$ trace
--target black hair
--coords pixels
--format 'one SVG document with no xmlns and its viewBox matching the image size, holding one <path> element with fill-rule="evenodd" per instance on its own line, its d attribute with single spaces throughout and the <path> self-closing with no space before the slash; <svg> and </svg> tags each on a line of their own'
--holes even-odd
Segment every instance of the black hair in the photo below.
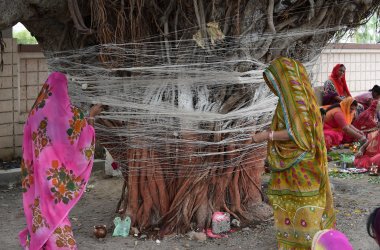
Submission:
<svg viewBox="0 0 380 250">
<path fill-rule="evenodd" d="M 340 107 L 340 103 L 337 103 L 333 104 L 327 108 L 326 113 L 331 110 L 337 107 Z M 355 99 L 351 104 L 350 106 L 354 105 L 357 106 L 358 104 L 358 103 Z"/>
<path fill-rule="evenodd" d="M 325 116 L 327 112 L 324 108 L 320 108 L 319 111 L 320 109 L 321 116 Z"/>
<path fill-rule="evenodd" d="M 380 242 L 379 235 L 380 237 L 380 207 L 378 207 L 370 214 L 367 220 L 367 230 L 368 234 L 371 238 L 376 239 Z M 377 220 L 379 221 L 376 221 Z"/>
<path fill-rule="evenodd" d="M 370 89 L 371 92 L 375 92 L 376 93 L 379 95 L 380 95 L 380 86 L 376 85 L 374 85 L 372 89 Z"/>
</svg>

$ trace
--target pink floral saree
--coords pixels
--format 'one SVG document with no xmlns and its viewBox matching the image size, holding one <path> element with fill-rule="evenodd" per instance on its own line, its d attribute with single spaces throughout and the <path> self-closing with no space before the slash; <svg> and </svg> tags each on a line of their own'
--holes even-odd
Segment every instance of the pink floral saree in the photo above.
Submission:
<svg viewBox="0 0 380 250">
<path fill-rule="evenodd" d="M 77 249 L 68 215 L 70 211 L 80 198 L 89 179 L 93 163 L 94 141 L 94 130 L 92 126 L 88 125 L 82 112 L 77 108 L 71 105 L 68 93 L 66 76 L 61 73 L 55 71 L 48 78 L 41 90 L 37 99 L 30 112 L 24 128 L 23 149 L 23 159 L 21 165 L 23 203 L 27 226 L 19 235 L 21 245 L 26 249 L 34 250 L 41 249 Z"/>
</svg>

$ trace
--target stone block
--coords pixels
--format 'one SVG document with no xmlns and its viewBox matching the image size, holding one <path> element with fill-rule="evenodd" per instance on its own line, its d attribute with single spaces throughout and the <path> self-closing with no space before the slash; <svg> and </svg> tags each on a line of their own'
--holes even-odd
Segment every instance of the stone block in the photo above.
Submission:
<svg viewBox="0 0 380 250">
<path fill-rule="evenodd" d="M 38 70 L 41 72 L 46 72 L 48 71 L 48 67 L 46 59 L 40 59 L 38 60 L 39 66 Z"/>
<path fill-rule="evenodd" d="M 20 80 L 20 86 L 26 86 L 27 84 L 27 74 L 28 73 L 24 72 L 19 74 Z"/>
<path fill-rule="evenodd" d="M 14 149 L 12 148 L 0 148 L 0 159 L 5 160 L 10 160 L 14 158 Z M 1 173 L 0 178 L 4 177 L 3 173 Z M 9 178 L 5 178 L 5 180 L 9 181 Z M 3 171 L 5 170 L 0 170 L 0 172 Z M 18 176 L 20 176 L 19 173 Z"/>
<path fill-rule="evenodd" d="M 28 72 L 26 78 L 27 76 L 27 86 L 32 86 L 39 85 L 38 76 L 38 72 Z M 28 96 L 29 98 L 29 95 Z"/>
<path fill-rule="evenodd" d="M 13 136 L 3 136 L 1 137 L 0 138 L 0 145 L 1 145 L 0 147 L 2 148 L 6 148 L 13 147 Z"/>
<path fill-rule="evenodd" d="M 22 147 L 21 146 L 19 147 L 15 147 L 15 155 L 13 156 L 18 157 L 22 157 Z"/>
<path fill-rule="evenodd" d="M 12 52 L 13 44 L 12 38 L 4 38 L 5 45 L 4 52 Z"/>
<path fill-rule="evenodd" d="M 42 71 L 37 74 L 39 74 L 38 79 L 39 77 L 39 83 L 41 87 L 45 82 L 46 81 L 49 74 L 50 73 L 46 71 Z"/>
<path fill-rule="evenodd" d="M 12 41 L 13 39 L 12 44 L 12 50 L 14 53 L 18 53 L 18 46 L 17 39 L 13 38 Z"/>
<path fill-rule="evenodd" d="M 0 71 L 0 77 L 7 76 L 13 77 L 12 76 L 13 74 L 12 69 L 12 65 L 4 65 L 3 70 L 4 71 Z"/>
<path fill-rule="evenodd" d="M 12 58 L 13 64 L 18 64 L 19 58 L 19 54 L 17 53 L 12 53 Z"/>
<path fill-rule="evenodd" d="M 28 99 L 36 99 L 38 95 L 38 90 L 36 86 L 27 86 L 27 95 Z"/>
<path fill-rule="evenodd" d="M 34 99 L 28 99 L 27 102 L 27 112 L 29 112 L 33 106 L 35 102 L 35 99 L 37 98 L 32 98 Z"/>
<path fill-rule="evenodd" d="M 9 65 L 13 64 L 13 56 L 12 58 L 13 53 L 4 53 L 3 55 L 3 59 L 4 65 Z"/>
<path fill-rule="evenodd" d="M 11 88 L 13 83 L 12 82 L 13 77 L 11 76 L 6 77 L 4 76 L 5 77 L 0 77 L 0 89 L 5 88 Z"/>
<path fill-rule="evenodd" d="M 25 73 L 26 71 L 26 61 L 28 61 L 24 58 L 25 59 L 21 59 L 20 62 L 20 73 Z"/>
<path fill-rule="evenodd" d="M 12 100 L 13 95 L 12 90 L 12 88 L 7 88 L 9 89 L 0 89 L 0 101 L 7 100 Z"/>
<path fill-rule="evenodd" d="M 4 113 L 0 113 L 0 124 L 8 124 L 13 123 L 13 117 L 12 112 L 6 112 Z"/>
<path fill-rule="evenodd" d="M 20 98 L 21 100 L 25 100 L 27 98 L 27 94 L 26 93 L 27 87 L 25 86 L 21 86 L 20 89 Z"/>
<path fill-rule="evenodd" d="M 23 132 L 25 123 L 14 123 L 14 131 L 15 135 L 23 135 Z"/>
<path fill-rule="evenodd" d="M 19 123 L 21 124 L 25 123 L 26 119 L 28 115 L 28 112 L 16 112 L 14 113 L 15 117 L 15 123 Z"/>
<path fill-rule="evenodd" d="M 3 136 L 13 136 L 13 124 L 11 123 L 7 124 L 1 124 L 0 127 L 0 137 Z"/>
<path fill-rule="evenodd" d="M 2 112 L 6 112 L 13 111 L 13 101 L 11 100 L 8 100 L 4 101 L 0 101 L 0 113 Z"/>
<path fill-rule="evenodd" d="M 27 59 L 26 70 L 29 72 L 37 72 L 38 70 L 38 59 L 37 59 L 31 58 L 33 59 Z"/>
<path fill-rule="evenodd" d="M 12 72 L 13 77 L 17 77 L 18 73 L 18 66 L 13 64 L 12 67 L 13 71 Z"/>
<path fill-rule="evenodd" d="M 23 135 L 15 135 L 15 146 L 17 147 L 21 147 L 23 142 Z"/>
</svg>

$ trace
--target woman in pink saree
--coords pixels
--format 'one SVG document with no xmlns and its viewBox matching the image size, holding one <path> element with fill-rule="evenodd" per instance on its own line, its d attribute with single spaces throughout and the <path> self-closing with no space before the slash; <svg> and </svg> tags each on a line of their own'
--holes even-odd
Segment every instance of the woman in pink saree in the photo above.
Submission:
<svg viewBox="0 0 380 250">
<path fill-rule="evenodd" d="M 24 128 L 23 149 L 23 159 L 21 165 L 23 200 L 23 205 L 26 218 L 27 226 L 19 235 L 21 244 L 24 249 L 36 250 L 41 249 L 77 249 L 68 215 L 70 211 L 80 198 L 88 181 L 92 169 L 95 138 L 94 128 L 88 124 L 83 114 L 78 108 L 71 105 L 67 87 L 67 80 L 64 74 L 55 71 L 49 76 L 29 114 Z M 100 105 L 90 111 L 92 117 L 100 112 Z"/>
</svg>

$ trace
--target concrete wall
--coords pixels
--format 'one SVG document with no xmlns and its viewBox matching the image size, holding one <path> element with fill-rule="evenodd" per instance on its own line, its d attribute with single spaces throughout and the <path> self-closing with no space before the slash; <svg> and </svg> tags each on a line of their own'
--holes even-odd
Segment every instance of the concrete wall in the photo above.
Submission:
<svg viewBox="0 0 380 250">
<path fill-rule="evenodd" d="M 346 80 L 351 93 L 367 91 L 375 84 L 380 85 L 380 44 L 335 44 L 329 46 L 323 51 L 321 56 L 313 71 L 316 77 L 314 84 L 317 86 L 321 86 L 328 78 L 334 66 L 339 63 L 344 64 L 346 68 Z"/>
<path fill-rule="evenodd" d="M 33 104 L 38 94 L 40 88 L 46 79 L 48 74 L 48 70 L 45 58 L 37 45 L 17 45 L 15 40 L 7 37 L 5 40 L 7 46 L 3 57 L 4 63 L 4 70 L 0 74 L 0 159 L 6 159 L 21 155 L 21 151 L 23 128 L 27 113 Z M 380 84 L 380 44 L 367 45 L 355 44 L 337 44 L 326 47 L 321 56 L 312 69 L 313 81 L 314 86 L 321 86 L 328 77 L 335 64 L 342 63 L 347 66 L 346 77 L 350 90 L 354 93 L 368 90 L 375 84 Z"/>
<path fill-rule="evenodd" d="M 40 87 L 47 78 L 48 72 L 46 61 L 43 54 L 37 46 L 17 45 L 16 40 L 11 38 L 4 39 L 6 44 L 5 51 L 3 55 L 4 66 L 2 72 L 0 69 L 0 159 L 8 159 L 21 155 L 22 137 L 24 123 L 27 115 L 27 111 L 31 108 L 37 96 Z"/>
</svg>

